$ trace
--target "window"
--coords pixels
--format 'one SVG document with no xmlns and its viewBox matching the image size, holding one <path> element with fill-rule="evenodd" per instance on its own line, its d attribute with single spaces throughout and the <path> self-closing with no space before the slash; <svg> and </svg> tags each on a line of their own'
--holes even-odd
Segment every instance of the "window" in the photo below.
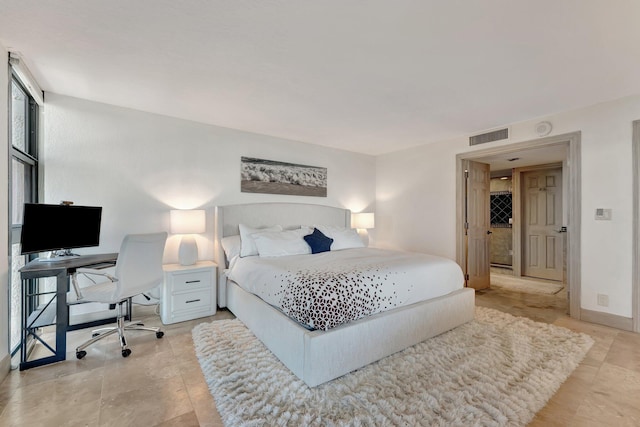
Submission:
<svg viewBox="0 0 640 427">
<path fill-rule="evenodd" d="M 10 165 L 11 181 L 10 206 L 11 236 L 11 270 L 10 299 L 10 346 L 11 354 L 15 353 L 19 348 L 21 341 L 22 296 L 22 284 L 20 278 L 19 270 L 28 261 L 26 256 L 20 254 L 20 236 L 24 203 L 37 202 L 37 173 L 38 169 L 37 150 L 38 126 L 38 105 L 14 74 L 12 75 L 9 123 L 10 138 L 12 143 Z M 36 283 L 29 283 L 28 287 L 35 287 Z"/>
</svg>

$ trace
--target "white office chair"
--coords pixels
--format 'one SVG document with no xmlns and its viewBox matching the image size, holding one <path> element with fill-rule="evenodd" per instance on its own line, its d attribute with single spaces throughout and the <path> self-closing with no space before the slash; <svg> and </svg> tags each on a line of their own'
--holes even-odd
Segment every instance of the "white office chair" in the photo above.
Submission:
<svg viewBox="0 0 640 427">
<path fill-rule="evenodd" d="M 115 305 L 117 309 L 117 326 L 93 331 L 92 338 L 76 348 L 76 357 L 81 360 L 86 354 L 85 348 L 101 339 L 117 332 L 120 340 L 122 356 L 127 358 L 131 353 L 125 338 L 125 330 L 146 330 L 155 332 L 157 338 L 161 338 L 164 334 L 158 327 L 146 327 L 142 324 L 133 322 L 125 325 L 125 316 L 122 308 L 123 304 L 129 302 L 129 312 L 131 308 L 130 302 L 132 297 L 147 292 L 156 287 L 163 281 L 162 259 L 167 233 L 128 235 L 123 239 L 115 268 L 114 277 L 99 270 L 85 269 L 80 269 L 71 277 L 74 291 L 67 293 L 68 301 L 73 302 L 97 302 Z M 76 274 L 84 274 L 95 284 L 80 288 L 77 282 Z M 93 276 L 100 276 L 108 280 L 96 282 Z"/>
</svg>

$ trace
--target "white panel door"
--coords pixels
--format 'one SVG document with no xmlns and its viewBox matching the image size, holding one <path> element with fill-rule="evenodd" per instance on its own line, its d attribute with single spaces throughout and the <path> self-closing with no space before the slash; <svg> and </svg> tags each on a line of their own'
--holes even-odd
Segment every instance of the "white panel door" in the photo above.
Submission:
<svg viewBox="0 0 640 427">
<path fill-rule="evenodd" d="M 523 232 L 524 236 L 523 243 L 523 275 L 544 279 L 562 281 L 564 266 L 564 235 L 560 233 L 562 225 L 562 168 L 554 168 L 523 173 L 523 209 L 524 217 Z"/>
<path fill-rule="evenodd" d="M 468 161 L 466 167 L 468 172 L 467 183 L 467 264 L 468 286 L 477 289 L 484 289 L 489 287 L 490 283 L 490 165 L 478 162 Z"/>
</svg>

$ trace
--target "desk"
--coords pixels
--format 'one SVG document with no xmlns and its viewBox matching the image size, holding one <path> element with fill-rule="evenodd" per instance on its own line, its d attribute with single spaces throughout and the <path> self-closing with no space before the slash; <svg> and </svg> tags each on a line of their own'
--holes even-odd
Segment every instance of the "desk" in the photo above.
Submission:
<svg viewBox="0 0 640 427">
<path fill-rule="evenodd" d="M 19 270 L 22 282 L 23 308 L 21 357 L 20 370 L 28 369 L 34 367 L 65 360 L 66 356 L 66 334 L 68 326 L 68 310 L 66 296 L 69 285 L 69 277 L 79 268 L 114 265 L 118 255 L 117 253 L 110 253 L 72 257 L 67 260 L 45 261 L 33 260 Z M 46 277 L 56 277 L 56 292 L 31 292 L 27 287 L 27 280 Z M 33 360 L 28 360 L 27 340 L 31 335 L 51 351 L 54 355 Z M 55 324 L 56 330 L 55 349 L 45 342 L 35 333 L 36 329 Z M 29 302 L 37 299 L 46 299 L 46 301 L 38 301 L 38 308 L 29 315 L 27 308 Z"/>
</svg>

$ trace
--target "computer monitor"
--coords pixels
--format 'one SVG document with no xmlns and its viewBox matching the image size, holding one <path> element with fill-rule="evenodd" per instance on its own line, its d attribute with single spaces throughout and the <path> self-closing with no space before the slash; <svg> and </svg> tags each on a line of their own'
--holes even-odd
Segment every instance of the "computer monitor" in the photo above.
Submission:
<svg viewBox="0 0 640 427">
<path fill-rule="evenodd" d="M 56 256 L 72 256 L 71 250 L 76 248 L 93 247 L 99 245 L 102 207 L 25 203 L 24 208 L 21 239 L 21 253 L 25 254 L 52 251 L 57 251 Z"/>
</svg>

